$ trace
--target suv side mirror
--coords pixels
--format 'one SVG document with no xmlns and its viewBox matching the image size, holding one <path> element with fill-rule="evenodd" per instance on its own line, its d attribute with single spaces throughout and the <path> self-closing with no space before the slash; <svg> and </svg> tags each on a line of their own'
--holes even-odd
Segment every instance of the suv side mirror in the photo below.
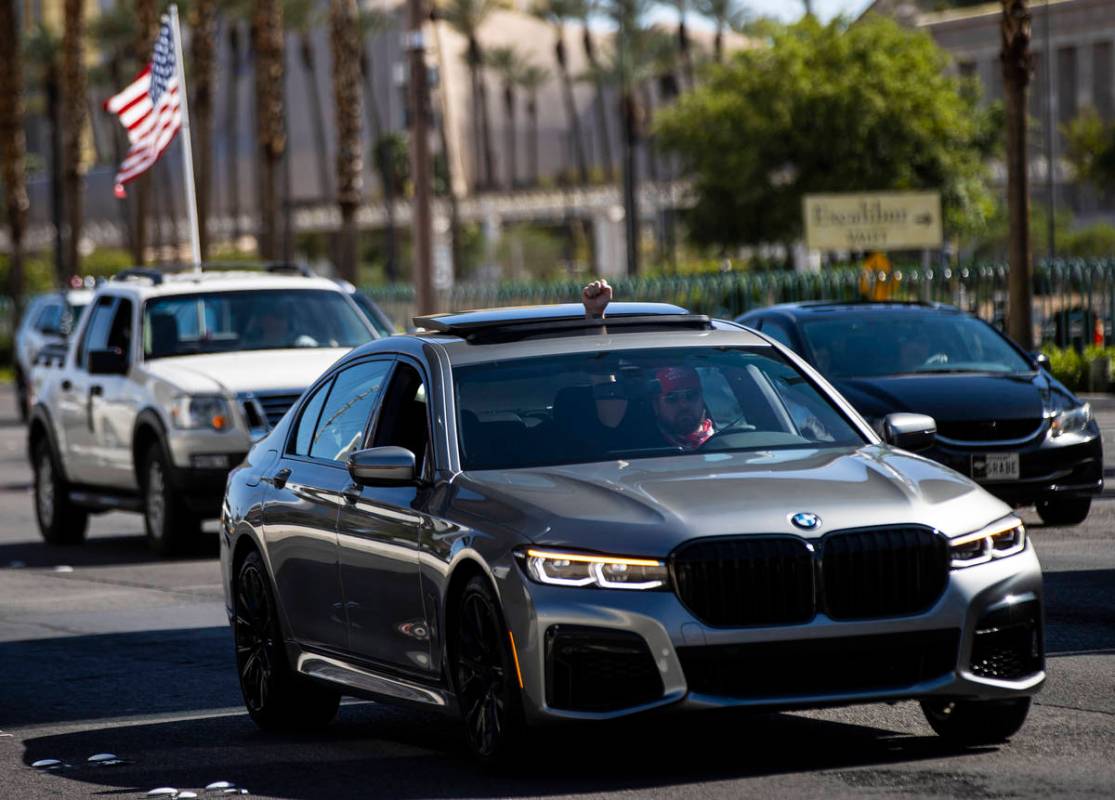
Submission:
<svg viewBox="0 0 1115 800">
<path fill-rule="evenodd" d="M 1032 354 L 1032 357 L 1034 361 L 1040 369 L 1044 369 L 1048 371 L 1050 368 L 1050 358 L 1043 352 L 1038 351 Z"/>
<path fill-rule="evenodd" d="M 99 350 L 89 350 L 88 355 L 88 372 L 92 375 L 125 375 L 128 370 L 127 358 L 119 347 Z"/>
<path fill-rule="evenodd" d="M 902 413 L 894 413 L 886 416 L 883 421 L 883 437 L 887 443 L 899 448 L 914 452 L 927 449 L 933 445 L 936 435 L 936 424 L 933 418 L 922 414 Z"/>
<path fill-rule="evenodd" d="M 354 482 L 363 486 L 403 485 L 417 483 L 416 455 L 406 448 L 394 446 L 386 446 L 360 450 L 351 454 L 347 462 L 347 468 Z"/>
</svg>

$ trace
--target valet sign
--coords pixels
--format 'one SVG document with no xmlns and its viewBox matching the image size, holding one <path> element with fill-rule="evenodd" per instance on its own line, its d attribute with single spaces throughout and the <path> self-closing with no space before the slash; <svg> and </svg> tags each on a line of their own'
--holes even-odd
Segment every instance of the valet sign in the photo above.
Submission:
<svg viewBox="0 0 1115 800">
<path fill-rule="evenodd" d="M 936 192 L 894 192 L 890 193 L 871 193 L 807 195 L 803 201 L 806 242 L 809 249 L 821 251 L 874 251 L 932 249 L 941 247 L 943 240 L 940 193 Z"/>
</svg>

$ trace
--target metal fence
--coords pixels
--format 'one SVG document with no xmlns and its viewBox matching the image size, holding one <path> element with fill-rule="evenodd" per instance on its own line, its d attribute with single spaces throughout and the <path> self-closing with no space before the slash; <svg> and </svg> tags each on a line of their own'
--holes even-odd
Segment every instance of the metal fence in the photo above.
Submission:
<svg viewBox="0 0 1115 800">
<path fill-rule="evenodd" d="M 688 276 L 622 279 L 613 282 L 616 300 L 669 302 L 716 317 L 732 319 L 746 311 L 778 303 L 814 300 L 893 300 L 949 303 L 1001 327 L 1005 321 L 1007 301 L 1007 267 L 1003 264 L 974 264 L 960 267 L 913 268 L 874 273 L 854 268 L 828 269 L 816 273 L 734 272 Z M 1115 310 L 1115 259 L 1062 261 L 1037 266 L 1034 277 L 1034 341 L 1081 347 L 1096 342 L 1111 343 Z M 496 284 L 460 284 L 437 295 L 437 306 L 441 311 L 579 301 L 582 282 L 572 280 L 548 283 L 507 282 Z M 364 289 L 401 327 L 409 326 L 414 315 L 414 291 L 411 285 L 396 285 Z"/>
</svg>

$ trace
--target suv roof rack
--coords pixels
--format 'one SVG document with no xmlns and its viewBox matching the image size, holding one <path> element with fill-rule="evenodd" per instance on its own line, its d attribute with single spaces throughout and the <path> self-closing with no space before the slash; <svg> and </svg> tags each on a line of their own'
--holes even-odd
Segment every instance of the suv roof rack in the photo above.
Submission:
<svg viewBox="0 0 1115 800">
<path fill-rule="evenodd" d="M 294 262 L 204 262 L 201 266 L 202 273 L 227 272 L 252 272 L 261 271 L 270 274 L 278 274 L 299 275 L 305 277 L 313 277 L 314 273 L 306 264 Z M 187 277 L 194 273 L 193 265 L 179 264 L 163 268 L 149 267 L 132 267 L 124 269 L 114 275 L 111 280 L 122 281 L 140 279 L 147 279 L 154 285 L 161 285 L 169 275 Z"/>
<path fill-rule="evenodd" d="M 130 267 L 113 274 L 112 281 L 123 281 L 135 279 L 145 279 L 150 280 L 153 285 L 161 285 L 164 281 L 164 273 L 160 270 L 155 268 L 139 267 Z"/>
<path fill-rule="evenodd" d="M 606 319 L 586 318 L 582 304 L 567 304 L 491 309 L 430 315 L 414 318 L 414 326 L 434 332 L 458 336 L 471 343 L 504 341 L 535 336 L 560 335 L 579 330 L 606 328 L 611 332 L 623 330 L 655 328 L 660 329 L 664 327 L 703 330 L 711 329 L 711 320 L 707 315 L 692 314 L 682 307 L 657 303 L 614 303 L 609 305 Z"/>
</svg>

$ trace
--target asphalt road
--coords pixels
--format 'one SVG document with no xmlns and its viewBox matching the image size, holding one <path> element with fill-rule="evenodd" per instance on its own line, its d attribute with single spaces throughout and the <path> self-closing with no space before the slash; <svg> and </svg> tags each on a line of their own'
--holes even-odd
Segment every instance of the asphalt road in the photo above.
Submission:
<svg viewBox="0 0 1115 800">
<path fill-rule="evenodd" d="M 253 796 L 306 800 L 347 798 L 616 797 L 945 797 L 979 800 L 994 798 L 1115 796 L 1115 492 L 1097 501 L 1085 526 L 1045 529 L 1031 512 L 1025 515 L 1046 572 L 1048 682 L 1022 732 L 1007 746 L 960 751 L 935 738 L 913 703 L 783 714 L 656 718 L 598 728 L 561 728 L 538 741 L 537 753 L 509 772 L 477 769 L 466 756 L 455 721 L 363 701 L 345 704 L 335 725 L 319 736 L 272 736 L 258 732 L 241 708 L 215 557 L 165 562 L 153 559 L 145 549 L 138 517 L 114 514 L 95 518 L 90 540 L 81 548 L 46 548 L 35 528 L 22 428 L 15 422 L 10 392 L 0 389 L 0 800 L 105 796 L 142 797 L 151 789 L 167 786 L 198 791 L 221 779 L 247 788 Z M 1110 453 L 1115 454 L 1115 400 L 1097 399 Z M 125 763 L 91 767 L 85 759 L 108 751 Z M 50 757 L 67 765 L 51 773 L 34 770 L 30 764 Z M 208 546 L 215 555 L 216 534 L 210 534 Z"/>
</svg>

